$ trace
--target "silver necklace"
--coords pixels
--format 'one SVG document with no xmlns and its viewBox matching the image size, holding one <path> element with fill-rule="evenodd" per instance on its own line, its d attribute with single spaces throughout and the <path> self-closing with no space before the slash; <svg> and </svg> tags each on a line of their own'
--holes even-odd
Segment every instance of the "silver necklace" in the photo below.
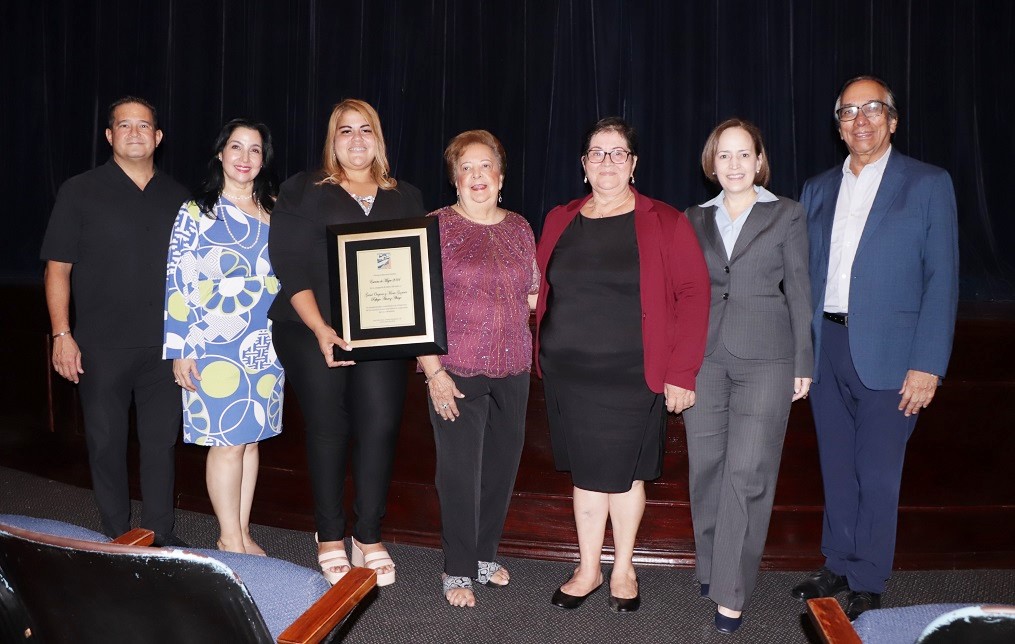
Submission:
<svg viewBox="0 0 1015 644">
<path fill-rule="evenodd" d="M 621 210 L 626 210 L 626 208 L 620 208 L 626 205 L 629 200 L 633 199 L 634 195 L 630 191 L 627 196 L 620 202 L 608 208 L 602 213 L 598 213 L 598 204 L 594 196 L 591 200 L 590 216 L 596 218 L 603 218 L 607 216 L 605 213 L 614 210 L 619 212 Z"/>
<path fill-rule="evenodd" d="M 223 213 L 222 221 L 225 225 L 226 230 L 230 237 L 237 246 L 244 250 L 249 250 L 256 247 L 259 240 L 261 229 L 261 223 L 264 223 L 261 217 L 265 214 L 261 207 L 260 203 L 256 203 L 258 211 L 258 217 L 254 218 L 248 215 L 248 219 L 257 219 L 255 239 L 249 246 L 244 246 L 231 230 L 228 221 L 229 217 L 229 213 Z M 223 196 L 229 196 L 222 192 Z M 237 205 L 237 209 L 242 211 Z"/>
</svg>

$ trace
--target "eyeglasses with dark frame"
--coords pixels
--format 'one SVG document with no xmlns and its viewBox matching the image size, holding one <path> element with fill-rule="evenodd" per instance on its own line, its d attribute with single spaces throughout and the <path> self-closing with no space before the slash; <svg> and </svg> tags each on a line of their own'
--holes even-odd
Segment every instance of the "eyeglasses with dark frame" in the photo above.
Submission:
<svg viewBox="0 0 1015 644">
<path fill-rule="evenodd" d="M 586 157 L 590 163 L 598 164 L 603 162 L 607 155 L 611 158 L 612 162 L 619 165 L 624 163 L 632 153 L 630 151 L 620 148 L 615 148 L 609 151 L 599 149 L 591 149 L 586 153 Z"/>
<path fill-rule="evenodd" d="M 869 119 L 882 115 L 887 107 L 887 109 L 890 116 L 895 109 L 883 101 L 877 100 L 872 100 L 860 106 L 852 105 L 844 106 L 838 109 L 835 114 L 839 122 L 846 122 L 855 120 L 862 110 L 865 117 Z"/>
</svg>

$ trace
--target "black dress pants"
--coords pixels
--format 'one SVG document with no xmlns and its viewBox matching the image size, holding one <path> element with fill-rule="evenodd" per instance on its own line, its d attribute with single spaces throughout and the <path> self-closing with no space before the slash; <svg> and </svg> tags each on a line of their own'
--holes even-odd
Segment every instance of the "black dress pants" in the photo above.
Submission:
<svg viewBox="0 0 1015 644">
<path fill-rule="evenodd" d="M 343 504 L 346 464 L 351 455 L 355 488 L 353 537 L 360 543 L 371 544 L 381 541 L 381 521 L 384 515 L 407 383 L 407 363 L 403 360 L 364 361 L 350 367 L 328 368 L 313 333 L 302 323 L 281 321 L 273 323 L 273 344 L 299 402 L 305 423 L 308 463 L 314 501 L 316 527 L 320 541 L 336 541 L 345 538 L 346 520 Z"/>
<path fill-rule="evenodd" d="M 478 561 L 494 561 L 499 544 L 515 481 L 523 445 L 530 376 L 526 373 L 502 378 L 451 376 L 466 398 L 455 400 L 461 415 L 453 422 L 444 420 L 434 410 L 431 403 L 429 410 L 436 443 L 436 486 L 441 507 L 442 545 L 445 557 L 445 573 L 451 576 L 476 577 Z"/>
<path fill-rule="evenodd" d="M 129 426 L 129 410 L 132 395 L 135 403 L 138 439 L 140 444 L 140 476 L 143 504 L 140 525 L 163 537 L 172 534 L 174 525 L 174 449 L 181 428 L 182 404 L 180 389 L 174 382 L 171 361 L 162 359 L 161 347 L 111 348 L 82 347 L 82 369 L 79 387 L 93 487 L 105 533 L 112 538 L 130 530 L 130 505 L 126 455 Z"/>
</svg>

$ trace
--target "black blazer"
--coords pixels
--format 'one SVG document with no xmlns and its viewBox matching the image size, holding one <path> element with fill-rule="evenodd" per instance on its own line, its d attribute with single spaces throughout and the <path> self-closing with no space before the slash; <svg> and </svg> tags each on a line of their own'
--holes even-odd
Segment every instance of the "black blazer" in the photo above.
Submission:
<svg viewBox="0 0 1015 644">
<path fill-rule="evenodd" d="M 331 308 L 328 272 L 327 225 L 418 217 L 426 215 L 420 191 L 406 182 L 401 181 L 391 190 L 379 189 L 369 216 L 365 216 L 361 207 L 341 186 L 332 184 L 316 185 L 324 175 L 320 171 L 299 173 L 283 183 L 271 217 L 272 222 L 269 240 L 270 261 L 281 283 L 281 290 L 270 308 L 268 317 L 274 321 L 302 321 L 289 301 L 293 294 L 309 289 L 313 291 L 318 306 L 325 321 L 331 324 Z"/>
</svg>

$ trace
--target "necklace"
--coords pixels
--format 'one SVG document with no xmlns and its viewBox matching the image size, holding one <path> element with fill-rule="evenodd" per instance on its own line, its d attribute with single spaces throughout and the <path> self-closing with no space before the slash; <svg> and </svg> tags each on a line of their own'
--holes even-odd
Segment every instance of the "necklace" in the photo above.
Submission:
<svg viewBox="0 0 1015 644">
<path fill-rule="evenodd" d="M 593 218 L 602 218 L 606 217 L 608 212 L 612 210 L 617 211 L 610 214 L 616 214 L 617 212 L 626 211 L 626 208 L 621 208 L 631 200 L 633 199 L 634 195 L 633 193 L 629 191 L 627 197 L 610 208 L 608 208 L 602 213 L 598 213 L 598 204 L 594 196 L 590 201 L 591 205 L 589 212 L 589 216 Z"/>
<path fill-rule="evenodd" d="M 364 196 L 349 192 L 350 196 L 354 199 L 361 208 L 366 216 L 369 216 L 375 201 L 375 196 L 368 195 Z"/>
<path fill-rule="evenodd" d="M 490 220 L 485 220 L 477 218 L 468 213 L 468 212 L 459 200 L 456 204 L 458 208 L 456 211 L 452 206 L 452 209 L 462 218 L 472 223 L 483 226 L 490 226 L 495 225 L 503 221 L 506 216 L 502 212 L 500 208 L 494 208 L 493 215 Z"/>
<path fill-rule="evenodd" d="M 229 225 L 229 214 L 224 212 L 221 218 L 230 237 L 237 246 L 244 250 L 249 250 L 254 248 L 258 245 L 261 229 L 261 223 L 268 223 L 262 218 L 267 216 L 259 202 L 255 202 L 259 213 L 256 217 L 252 217 L 243 211 L 237 205 L 237 208 L 251 219 L 255 219 L 258 223 L 256 224 L 256 233 L 253 242 L 248 246 L 244 246 L 232 231 Z M 243 236 L 246 238 L 249 234 Z M 228 196 L 223 193 L 224 196 Z"/>
<path fill-rule="evenodd" d="M 250 195 L 233 195 L 222 191 L 220 194 L 234 201 L 239 200 L 253 200 L 252 192 Z"/>
</svg>

